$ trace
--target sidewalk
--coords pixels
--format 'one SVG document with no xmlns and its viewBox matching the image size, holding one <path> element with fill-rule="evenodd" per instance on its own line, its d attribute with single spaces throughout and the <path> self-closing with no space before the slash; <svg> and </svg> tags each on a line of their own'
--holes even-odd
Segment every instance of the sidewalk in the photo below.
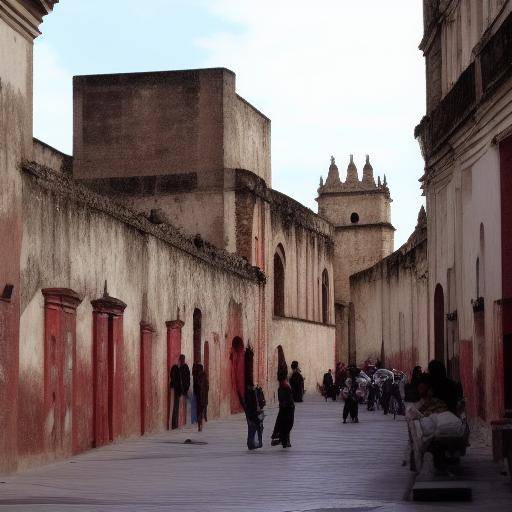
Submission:
<svg viewBox="0 0 512 512">
<path fill-rule="evenodd" d="M 512 491 L 506 478 L 499 475 L 492 464 L 482 462 L 486 456 L 485 448 L 474 448 L 464 462 L 468 469 L 468 478 L 475 480 L 474 501 L 468 504 L 415 504 L 403 500 L 410 482 L 410 472 L 401 465 L 407 435 L 405 421 L 383 416 L 382 412 L 368 413 L 362 409 L 360 424 L 340 424 L 342 403 L 325 402 L 313 396 L 307 403 L 297 405 L 295 427 L 292 433 L 292 449 L 268 446 L 276 410 L 271 410 L 266 418 L 263 449 L 250 452 L 245 447 L 246 424 L 243 416 L 210 422 L 202 434 L 191 430 L 131 440 L 92 451 L 69 460 L 13 476 L 0 478 L 0 511 L 50 511 L 54 512 L 95 511 L 171 511 L 176 512 L 223 511 L 266 512 L 354 510 L 360 512 L 374 510 L 381 512 L 470 510 L 490 512 L 512 510 Z M 187 437 L 207 444 L 182 444 Z"/>
</svg>

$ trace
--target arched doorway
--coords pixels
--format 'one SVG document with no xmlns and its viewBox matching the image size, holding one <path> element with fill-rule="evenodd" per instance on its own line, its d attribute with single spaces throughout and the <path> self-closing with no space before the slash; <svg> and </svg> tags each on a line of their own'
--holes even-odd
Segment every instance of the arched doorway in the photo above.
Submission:
<svg viewBox="0 0 512 512">
<path fill-rule="evenodd" d="M 201 347 L 202 325 L 202 313 L 200 309 L 196 308 L 193 313 L 193 363 L 201 363 Z"/>
<path fill-rule="evenodd" d="M 230 359 L 231 359 L 231 413 L 234 414 L 242 411 L 241 399 L 243 398 L 245 391 L 245 363 L 244 344 L 242 339 L 238 336 L 233 339 L 232 343 Z"/>
<path fill-rule="evenodd" d="M 328 273 L 325 268 L 322 274 L 322 321 L 325 325 L 329 322 L 329 278 Z"/>
<path fill-rule="evenodd" d="M 285 256 L 284 249 L 281 244 L 279 244 L 274 255 L 274 271 L 273 275 L 274 283 L 274 316 L 279 316 L 283 317 L 285 314 Z"/>
<path fill-rule="evenodd" d="M 445 357 L 445 316 L 444 293 L 443 288 L 440 283 L 436 285 L 434 297 L 434 341 L 435 339 L 434 355 L 435 359 L 441 361 L 446 364 Z"/>
</svg>

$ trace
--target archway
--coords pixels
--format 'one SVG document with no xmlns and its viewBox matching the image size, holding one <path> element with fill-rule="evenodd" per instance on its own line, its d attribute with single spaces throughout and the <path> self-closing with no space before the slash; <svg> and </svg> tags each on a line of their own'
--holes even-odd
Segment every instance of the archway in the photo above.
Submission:
<svg viewBox="0 0 512 512">
<path fill-rule="evenodd" d="M 322 323 L 327 324 L 329 320 L 329 278 L 328 273 L 325 268 L 322 274 Z"/>
<path fill-rule="evenodd" d="M 200 309 L 196 308 L 193 313 L 193 363 L 201 363 L 201 346 L 202 324 L 202 313 Z"/>
<path fill-rule="evenodd" d="M 244 344 L 242 339 L 238 336 L 233 339 L 232 344 L 230 357 L 231 363 L 231 413 L 234 414 L 242 411 L 241 399 L 243 398 L 245 391 L 245 363 Z"/>
<path fill-rule="evenodd" d="M 446 364 L 445 357 L 445 317 L 444 294 L 443 288 L 440 283 L 436 285 L 434 297 L 434 341 L 435 339 L 434 355 L 435 359 L 441 361 Z"/>
<path fill-rule="evenodd" d="M 285 314 L 285 255 L 284 250 L 281 244 L 279 244 L 274 255 L 274 272 L 273 276 L 274 280 L 274 316 L 279 316 L 283 317 Z"/>
</svg>

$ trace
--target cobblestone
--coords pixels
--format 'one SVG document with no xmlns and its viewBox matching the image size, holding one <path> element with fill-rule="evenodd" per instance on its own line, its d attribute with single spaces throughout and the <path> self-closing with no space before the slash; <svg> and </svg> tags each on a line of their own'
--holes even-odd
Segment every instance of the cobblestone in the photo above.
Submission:
<svg viewBox="0 0 512 512">
<path fill-rule="evenodd" d="M 333 512 L 342 510 L 387 512 L 418 511 L 484 510 L 488 512 L 512 510 L 512 491 L 506 478 L 499 475 L 497 467 L 486 461 L 489 457 L 488 447 L 474 448 L 462 463 L 469 468 L 465 477 L 474 483 L 474 502 L 467 504 L 417 504 L 403 500 L 411 483 L 411 475 L 407 468 L 401 466 L 407 436 L 405 423 L 401 417 L 395 421 L 379 412 L 369 413 L 362 411 L 360 424 L 341 424 L 341 405 L 311 397 L 306 403 L 297 405 L 295 427 L 292 433 L 292 448 L 270 447 L 269 439 L 276 411 L 271 409 L 266 419 L 264 449 L 250 452 L 245 447 L 246 424 L 241 415 L 208 423 L 204 432 L 198 433 L 191 429 L 130 440 L 92 451 L 68 460 L 2 479 L 0 486 L 0 511 L 105 512 L 132 511 L 243 512 Z M 187 438 L 201 443 L 183 444 Z"/>
</svg>

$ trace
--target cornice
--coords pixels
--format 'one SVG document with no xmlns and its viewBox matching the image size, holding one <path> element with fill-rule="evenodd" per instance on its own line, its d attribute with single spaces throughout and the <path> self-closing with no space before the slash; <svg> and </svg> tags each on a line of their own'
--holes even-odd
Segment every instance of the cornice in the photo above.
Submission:
<svg viewBox="0 0 512 512">
<path fill-rule="evenodd" d="M 39 27 L 43 20 L 43 17 L 51 12 L 54 5 L 60 0 L 0 0 L 0 18 L 24 37 L 31 41 L 41 34 Z"/>
</svg>

